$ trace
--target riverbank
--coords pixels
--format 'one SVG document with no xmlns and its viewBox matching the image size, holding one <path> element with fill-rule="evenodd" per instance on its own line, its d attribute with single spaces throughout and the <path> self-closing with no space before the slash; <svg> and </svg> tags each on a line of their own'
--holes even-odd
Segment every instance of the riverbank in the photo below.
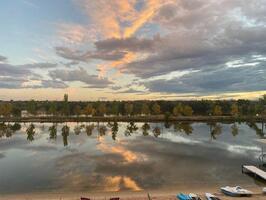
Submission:
<svg viewBox="0 0 266 200">
<path fill-rule="evenodd" d="M 109 122 L 113 121 L 122 122 L 132 122 L 130 121 L 139 122 L 166 122 L 164 121 L 173 122 L 178 122 L 176 121 L 183 122 L 237 122 L 245 121 L 260 122 L 266 122 L 266 117 L 262 117 L 260 116 L 256 117 L 244 116 L 239 117 L 225 116 L 185 116 L 175 117 L 171 116 L 166 118 L 164 115 L 160 115 L 156 116 L 152 115 L 150 116 L 107 116 L 79 117 L 72 116 L 68 117 L 62 116 L 48 116 L 42 117 L 38 116 L 26 117 L 1 117 L 0 122 L 23 122 L 27 123 L 28 122 L 52 123 L 75 122 Z"/>
<path fill-rule="evenodd" d="M 97 193 L 86 193 L 82 192 L 78 194 L 66 193 L 48 193 L 32 194 L 4 195 L 0 195 L 0 200 L 11 200 L 9 199 L 18 200 L 79 200 L 81 196 L 89 198 L 92 200 L 107 200 L 113 197 L 118 197 L 122 200 L 148 200 L 148 192 L 144 191 L 138 192 L 119 192 Z M 209 187 L 207 188 L 195 188 L 197 189 L 182 188 L 182 190 L 176 192 L 172 191 L 150 191 L 149 193 L 152 200 L 177 200 L 176 196 L 179 192 L 188 193 L 195 193 L 199 195 L 201 199 L 205 199 L 205 192 L 209 192 L 214 194 L 222 200 L 228 200 L 237 199 L 234 197 L 230 197 L 226 196 L 216 189 Z M 264 200 L 266 197 L 266 195 L 262 194 L 262 187 L 246 187 L 254 193 L 251 197 L 243 197 L 240 199 L 245 200 L 247 199 L 252 200 Z"/>
</svg>

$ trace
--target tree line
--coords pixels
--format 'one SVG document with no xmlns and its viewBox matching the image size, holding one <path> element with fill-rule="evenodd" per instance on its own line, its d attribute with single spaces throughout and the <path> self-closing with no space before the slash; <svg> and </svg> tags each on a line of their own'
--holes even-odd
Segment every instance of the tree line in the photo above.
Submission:
<svg viewBox="0 0 266 200">
<path fill-rule="evenodd" d="M 241 99 L 239 100 L 208 100 L 186 101 L 166 101 L 162 100 L 156 101 L 150 101 L 146 100 L 138 101 L 87 101 L 89 102 L 81 101 L 69 101 L 66 93 L 62 101 L 37 101 L 33 100 L 29 101 L 0 101 L 0 116 L 5 117 L 20 117 L 25 110 L 30 115 L 35 116 L 39 116 L 42 114 L 53 116 L 104 116 L 108 115 L 117 116 L 157 115 L 174 116 L 245 116 L 266 115 L 266 95 L 264 95 L 258 100 L 254 101 Z"/>
</svg>

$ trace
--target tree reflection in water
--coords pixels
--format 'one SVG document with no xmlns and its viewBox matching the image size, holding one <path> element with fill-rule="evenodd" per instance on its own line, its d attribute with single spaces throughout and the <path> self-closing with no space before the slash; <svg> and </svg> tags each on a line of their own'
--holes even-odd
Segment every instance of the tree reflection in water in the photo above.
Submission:
<svg viewBox="0 0 266 200">
<path fill-rule="evenodd" d="M 18 123 L 14 123 L 13 125 L 8 123 L 9 124 L 1 123 L 0 124 L 0 138 L 5 137 L 3 136 L 8 137 L 6 138 L 12 137 L 13 133 L 15 133 L 15 132 L 20 130 L 21 129 L 21 125 Z"/>
<path fill-rule="evenodd" d="M 63 142 L 64 146 L 67 146 L 68 144 L 68 138 L 70 130 L 70 128 L 66 125 L 65 124 L 62 128 L 62 132 Z"/>
<path fill-rule="evenodd" d="M 143 133 L 142 131 L 143 135 L 144 136 L 148 136 L 149 135 L 150 125 L 148 123 L 144 123 L 142 127 Z"/>
<path fill-rule="evenodd" d="M 126 128 L 125 135 L 126 136 L 131 136 L 132 133 L 138 130 L 138 127 L 136 125 L 132 120 L 127 126 Z"/>
<path fill-rule="evenodd" d="M 111 122 L 108 123 L 108 125 L 111 129 L 112 139 L 115 140 L 116 140 L 117 134 L 119 130 L 119 127 L 117 122 L 115 120 L 113 123 Z"/>
<path fill-rule="evenodd" d="M 54 141 L 57 137 L 57 126 L 54 124 L 50 127 L 49 127 L 48 131 L 49 129 L 49 135 L 51 140 L 52 138 Z"/>
<path fill-rule="evenodd" d="M 208 123 L 206 124 L 209 125 L 210 129 L 211 141 L 212 139 L 216 140 L 218 135 L 220 135 L 222 132 L 222 127 L 219 123 L 213 122 Z"/>
<path fill-rule="evenodd" d="M 27 136 L 27 140 L 30 141 L 34 141 L 35 130 L 35 126 L 31 123 L 27 129 L 26 130 Z"/>
<path fill-rule="evenodd" d="M 181 122 L 179 123 L 175 123 L 174 126 L 175 131 L 179 132 L 183 132 L 188 135 L 189 135 L 193 133 L 193 126 L 192 128 L 191 123 L 185 122 Z"/>
<path fill-rule="evenodd" d="M 94 124 L 89 124 L 91 125 L 86 125 L 85 129 L 87 136 L 91 136 L 94 128 Z"/>
<path fill-rule="evenodd" d="M 153 133 L 156 138 L 160 135 L 161 135 L 161 131 L 160 127 L 156 127 L 153 129 Z"/>
<path fill-rule="evenodd" d="M 239 132 L 238 127 L 236 123 L 234 123 L 231 127 L 231 132 L 234 137 L 238 135 Z"/>
</svg>

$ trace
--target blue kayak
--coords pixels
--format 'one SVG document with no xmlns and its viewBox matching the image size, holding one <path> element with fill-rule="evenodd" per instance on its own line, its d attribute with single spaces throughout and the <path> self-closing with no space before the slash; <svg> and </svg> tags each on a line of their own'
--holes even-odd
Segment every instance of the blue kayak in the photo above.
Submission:
<svg viewBox="0 0 266 200">
<path fill-rule="evenodd" d="M 177 195 L 177 198 L 180 200 L 191 200 L 190 196 L 188 195 L 186 195 L 182 193 L 181 193 Z"/>
</svg>

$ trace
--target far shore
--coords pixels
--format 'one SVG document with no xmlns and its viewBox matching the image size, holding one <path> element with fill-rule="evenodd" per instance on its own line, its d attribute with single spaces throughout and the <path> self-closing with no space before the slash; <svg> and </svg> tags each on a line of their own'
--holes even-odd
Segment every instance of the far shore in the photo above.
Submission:
<svg viewBox="0 0 266 200">
<path fill-rule="evenodd" d="M 139 122 L 243 122 L 247 121 L 258 122 L 266 122 L 266 117 L 258 116 L 243 116 L 239 117 L 227 116 L 183 116 L 175 117 L 171 116 L 166 118 L 164 115 L 152 115 L 148 116 L 94 116 L 90 117 L 80 116 L 41 116 L 19 117 L 0 117 L 0 122 L 20 122 L 25 123 L 29 122 L 44 123 L 52 123 L 75 122 L 110 122 L 114 121 L 121 122 L 132 122 L 130 121 Z"/>
</svg>

